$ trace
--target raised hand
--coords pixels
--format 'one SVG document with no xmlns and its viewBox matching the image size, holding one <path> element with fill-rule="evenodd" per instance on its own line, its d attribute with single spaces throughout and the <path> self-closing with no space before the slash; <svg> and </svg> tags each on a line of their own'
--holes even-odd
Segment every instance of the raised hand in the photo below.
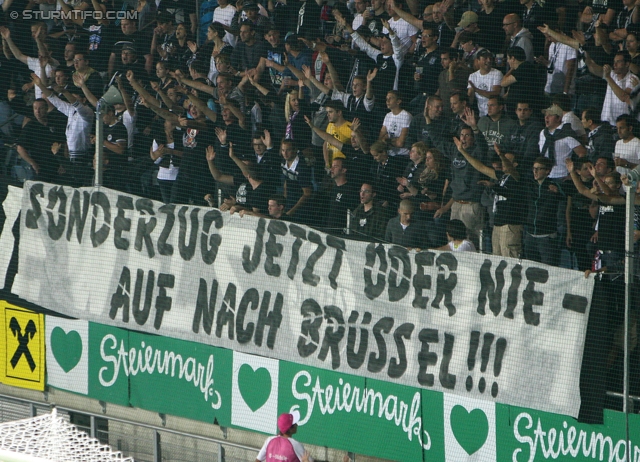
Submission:
<svg viewBox="0 0 640 462">
<path fill-rule="evenodd" d="M 565 161 L 566 166 L 569 172 L 570 173 L 574 171 L 574 164 L 570 157 L 568 157 Z"/>
<path fill-rule="evenodd" d="M 304 119 L 307 124 L 312 128 L 314 127 L 312 120 L 306 115 L 304 115 Z"/>
<path fill-rule="evenodd" d="M 461 115 L 461 120 L 466 124 L 473 129 L 477 126 L 476 121 L 475 114 L 473 110 L 469 107 L 466 107 L 462 116 Z"/>
<path fill-rule="evenodd" d="M 306 79 L 310 80 L 312 77 L 312 72 L 310 67 L 306 65 L 302 65 L 302 70 Z"/>
<path fill-rule="evenodd" d="M 226 130 L 222 130 L 221 128 L 217 127 L 215 130 L 216 135 L 221 145 L 226 145 L 227 143 L 227 134 Z"/>
<path fill-rule="evenodd" d="M 375 78 L 377 76 L 378 68 L 374 68 L 368 71 L 366 79 L 367 79 L 367 82 L 372 82 Z"/>
<path fill-rule="evenodd" d="M 454 144 L 455 144 L 457 148 L 461 153 L 465 151 L 463 147 L 462 148 L 462 143 L 459 138 L 455 137 L 453 137 Z"/>
<path fill-rule="evenodd" d="M 548 34 L 550 29 L 548 25 L 546 24 L 541 25 L 543 26 L 538 26 L 537 28 L 541 33 L 546 35 Z"/>
<path fill-rule="evenodd" d="M 272 146 L 272 142 L 270 133 L 268 130 L 264 130 L 264 136 L 261 136 L 261 140 L 266 147 L 269 148 Z"/>
<path fill-rule="evenodd" d="M 212 147 L 211 145 L 206 148 L 206 158 L 208 162 L 210 162 L 214 161 L 216 155 L 213 145 Z"/>
<path fill-rule="evenodd" d="M 351 124 L 351 128 L 352 132 L 357 132 L 360 128 L 361 123 L 359 118 L 354 118 Z"/>
<path fill-rule="evenodd" d="M 84 76 L 83 76 L 76 72 L 76 73 L 73 74 L 72 78 L 75 86 L 77 87 L 81 87 L 85 84 L 85 80 Z"/>
<path fill-rule="evenodd" d="M 31 73 L 31 78 L 34 84 L 38 86 L 42 85 L 42 81 L 41 80 L 35 73 Z"/>
</svg>

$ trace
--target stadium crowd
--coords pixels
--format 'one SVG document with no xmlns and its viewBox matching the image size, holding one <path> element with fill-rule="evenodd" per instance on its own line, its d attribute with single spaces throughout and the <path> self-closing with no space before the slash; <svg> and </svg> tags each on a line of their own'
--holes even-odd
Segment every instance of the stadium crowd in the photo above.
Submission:
<svg viewBox="0 0 640 462">
<path fill-rule="evenodd" d="M 0 126 L 6 157 L 5 166 L 16 181 L 34 179 L 79 187 L 93 184 L 96 105 L 109 86 L 118 88 L 124 102 L 103 109 L 105 186 L 167 202 L 215 206 L 225 211 L 288 220 L 358 239 L 390 242 L 412 248 L 441 248 L 484 252 L 559 265 L 563 248 L 572 255 L 567 266 L 584 270 L 617 265 L 624 255 L 624 175 L 640 164 L 636 103 L 640 89 L 640 7 L 635 0 L 503 0 L 446 0 L 436 3 L 414 0 L 337 0 L 331 5 L 321 0 L 218 1 L 215 9 L 205 1 L 199 18 L 194 0 L 3 0 Z"/>
</svg>

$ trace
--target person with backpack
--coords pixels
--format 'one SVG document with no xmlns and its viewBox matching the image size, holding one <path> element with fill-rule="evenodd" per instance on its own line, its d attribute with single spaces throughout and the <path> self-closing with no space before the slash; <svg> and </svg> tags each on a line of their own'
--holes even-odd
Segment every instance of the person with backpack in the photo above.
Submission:
<svg viewBox="0 0 640 462">
<path fill-rule="evenodd" d="M 297 423 L 300 418 L 299 412 L 295 412 L 289 413 L 284 413 L 279 416 L 277 422 L 279 434 L 268 438 L 259 452 L 256 458 L 256 462 L 314 462 L 309 454 L 299 442 L 295 441 L 292 437 L 297 431 Z"/>
</svg>

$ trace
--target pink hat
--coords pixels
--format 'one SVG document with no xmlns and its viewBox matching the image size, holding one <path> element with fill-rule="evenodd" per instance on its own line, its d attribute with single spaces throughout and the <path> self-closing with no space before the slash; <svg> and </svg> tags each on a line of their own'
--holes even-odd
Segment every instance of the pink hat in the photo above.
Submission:
<svg viewBox="0 0 640 462">
<path fill-rule="evenodd" d="M 297 424 L 300 419 L 300 415 L 298 411 L 293 411 L 290 413 L 284 413 L 279 416 L 277 423 L 279 431 L 284 434 L 294 425 Z"/>
</svg>

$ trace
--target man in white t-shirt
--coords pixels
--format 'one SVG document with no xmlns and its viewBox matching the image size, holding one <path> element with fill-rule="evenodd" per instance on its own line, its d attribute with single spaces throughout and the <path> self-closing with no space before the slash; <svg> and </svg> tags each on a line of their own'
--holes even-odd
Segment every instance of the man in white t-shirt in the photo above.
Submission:
<svg viewBox="0 0 640 462">
<path fill-rule="evenodd" d="M 613 65 L 613 70 L 609 65 L 599 66 L 591 59 L 587 57 L 586 62 L 591 73 L 601 77 L 607 81 L 607 87 L 601 115 L 601 120 L 607 122 L 611 125 L 615 125 L 617 117 L 623 114 L 629 114 L 630 94 L 633 88 L 639 85 L 640 81 L 637 76 L 630 72 L 630 66 L 631 58 L 629 52 L 625 50 L 615 53 Z"/>
<path fill-rule="evenodd" d="M 41 40 L 40 31 L 37 31 L 35 38 L 38 44 L 39 54 L 39 58 L 25 56 L 13 41 L 9 29 L 4 26 L 0 28 L 0 34 L 9 46 L 10 49 L 16 59 L 27 65 L 30 70 L 40 79 L 44 79 L 45 77 L 42 72 L 42 66 L 39 60 L 47 61 L 44 67 L 46 78 L 51 78 L 54 74 L 55 69 L 59 66 L 59 62 L 52 58 L 46 46 Z M 42 91 L 39 87 L 35 86 L 35 99 L 42 98 Z"/>
<path fill-rule="evenodd" d="M 621 139 L 616 142 L 614 154 L 613 154 L 617 172 L 621 174 L 628 174 L 629 170 L 635 168 L 640 162 L 640 139 L 635 136 L 633 132 L 633 119 L 629 114 L 625 114 L 618 117 L 616 120 L 617 133 Z"/>
<path fill-rule="evenodd" d="M 411 114 L 405 110 L 401 108 L 401 99 L 398 92 L 393 90 L 388 92 L 386 100 L 387 108 L 391 111 L 385 116 L 378 140 L 386 143 L 389 147 L 388 154 L 391 156 L 409 156 L 409 150 L 406 144 L 409 128 L 411 124 L 412 118 Z"/>
<path fill-rule="evenodd" d="M 363 15 L 369 5 L 369 2 L 365 0 L 355 0 L 354 5 L 356 13 L 355 12 L 354 18 L 352 22 L 352 29 L 356 30 L 365 23 Z"/>
<path fill-rule="evenodd" d="M 237 41 L 237 37 L 232 34 L 229 30 L 229 28 L 236 12 L 237 11 L 234 5 L 231 5 L 228 0 L 218 0 L 218 7 L 215 8 L 213 15 L 212 22 L 219 22 L 225 26 L 226 34 L 223 40 L 233 46 L 235 46 Z"/>
<path fill-rule="evenodd" d="M 569 173 L 564 161 L 571 156 L 572 150 L 579 157 L 584 157 L 587 153 L 586 149 L 575 137 L 575 133 L 568 124 L 561 125 L 563 113 L 559 106 L 553 105 L 543 111 L 545 115 L 545 128 L 540 132 L 539 141 L 539 147 L 541 156 L 549 158 L 552 162 L 553 167 L 548 177 L 552 179 L 561 179 L 567 177 Z"/>
<path fill-rule="evenodd" d="M 501 82 L 503 75 L 499 70 L 492 68 L 493 55 L 489 50 L 484 49 L 477 53 L 477 62 L 480 69 L 469 76 L 468 91 L 470 105 L 476 98 L 480 117 L 487 115 L 488 109 L 487 103 L 489 98 L 493 96 L 499 96 L 501 92 Z"/>
<path fill-rule="evenodd" d="M 538 57 L 538 61 L 546 65 L 547 69 L 547 77 L 544 91 L 548 95 L 563 94 L 573 94 L 575 90 L 575 81 L 577 57 L 577 53 L 575 49 L 564 44 L 556 41 L 550 35 L 548 39 L 552 42 L 549 48 L 548 59 Z"/>
<path fill-rule="evenodd" d="M 387 11 L 390 16 L 389 22 L 389 26 L 395 33 L 404 45 L 410 46 L 411 38 L 419 32 L 419 29 L 399 16 L 398 11 L 403 9 L 404 0 L 395 0 L 394 5 L 392 7 L 388 1 L 386 4 Z M 387 29 L 383 27 L 383 33 L 388 33 Z"/>
</svg>

